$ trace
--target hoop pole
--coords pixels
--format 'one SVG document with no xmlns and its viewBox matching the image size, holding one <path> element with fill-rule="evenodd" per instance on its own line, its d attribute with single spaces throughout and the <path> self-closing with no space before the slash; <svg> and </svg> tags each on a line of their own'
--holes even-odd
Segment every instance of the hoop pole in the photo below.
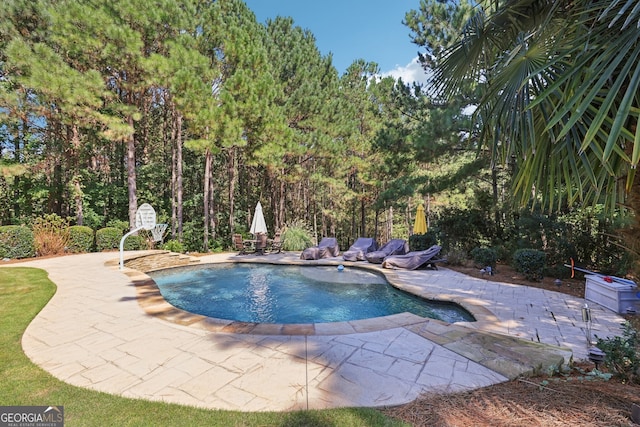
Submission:
<svg viewBox="0 0 640 427">
<path fill-rule="evenodd" d="M 122 238 L 120 242 L 119 250 L 120 254 L 119 269 L 123 271 L 124 265 L 124 259 L 123 255 L 124 247 L 124 242 L 127 237 L 140 230 L 145 228 L 141 226 L 136 228 L 125 234 Z"/>
</svg>

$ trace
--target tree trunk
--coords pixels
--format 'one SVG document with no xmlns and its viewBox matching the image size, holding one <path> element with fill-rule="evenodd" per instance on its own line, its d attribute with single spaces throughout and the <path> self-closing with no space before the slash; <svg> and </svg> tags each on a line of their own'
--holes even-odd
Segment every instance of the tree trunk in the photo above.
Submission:
<svg viewBox="0 0 640 427">
<path fill-rule="evenodd" d="M 135 227 L 135 217 L 137 209 L 137 199 L 136 172 L 135 151 L 134 122 L 133 117 L 129 115 L 128 122 L 132 132 L 127 141 L 127 179 L 128 189 L 129 211 L 129 221 L 131 230 Z"/>
<path fill-rule="evenodd" d="M 73 154 L 70 163 L 71 163 L 69 167 L 74 171 L 75 175 L 73 178 L 73 190 L 76 215 L 76 224 L 81 226 L 83 223 L 83 194 L 81 182 L 81 178 L 78 171 L 79 167 L 78 153 L 80 152 L 81 146 L 80 136 L 77 125 L 73 125 L 72 132 L 72 138 Z"/>
<path fill-rule="evenodd" d="M 374 239 L 380 243 L 379 228 L 379 216 L 380 212 L 378 208 L 377 207 L 375 212 L 374 229 L 374 233 L 373 235 Z"/>
<path fill-rule="evenodd" d="M 393 208 L 394 207 L 390 206 L 387 212 L 387 220 L 386 235 L 386 239 L 387 241 L 391 239 L 393 235 Z"/>
<path fill-rule="evenodd" d="M 177 113 L 176 122 L 176 201 L 176 206 L 177 210 L 176 214 L 177 218 L 177 228 L 178 240 L 182 243 L 183 235 L 183 162 L 182 139 L 182 117 L 180 113 Z"/>
<path fill-rule="evenodd" d="M 207 147 L 205 154 L 204 182 L 203 195 L 203 203 L 204 225 L 203 248 L 204 252 L 208 252 L 209 223 L 210 206 L 210 198 L 211 172 L 211 166 L 212 158 L 210 150 Z"/>
<path fill-rule="evenodd" d="M 497 169 L 494 166 L 492 169 L 492 191 L 493 203 L 494 215 L 495 229 L 496 235 L 498 239 L 502 239 L 502 230 L 500 214 L 499 202 L 498 179 Z"/>
<path fill-rule="evenodd" d="M 83 195 L 82 188 L 80 180 L 81 180 L 79 176 L 76 176 L 73 183 L 74 187 L 75 206 L 76 214 L 76 224 L 82 227 L 83 223 Z"/>
<path fill-rule="evenodd" d="M 358 234 L 360 234 L 354 238 L 357 238 L 361 236 L 367 236 L 366 227 L 366 208 L 365 201 L 364 197 L 361 197 L 360 202 L 360 210 L 361 212 L 360 225 L 358 229 L 359 230 Z"/>
<path fill-rule="evenodd" d="M 172 115 L 171 154 L 172 152 L 171 167 L 171 236 L 173 240 L 177 239 L 177 205 L 176 201 L 177 197 L 177 150 L 178 152 L 177 143 L 177 128 L 175 114 L 175 109 Z"/>
<path fill-rule="evenodd" d="M 215 192 L 215 185 L 213 177 L 213 168 L 214 167 L 210 166 L 210 173 L 209 178 L 210 182 L 209 189 L 209 221 L 210 235 L 214 240 L 216 237 L 216 218 L 215 214 L 216 208 L 215 200 L 214 196 Z"/>
<path fill-rule="evenodd" d="M 229 201 L 229 229 L 232 235 L 235 231 L 234 219 L 235 211 L 234 207 L 235 199 L 234 195 L 235 193 L 235 187 L 237 178 L 237 174 L 235 160 L 235 148 L 231 147 L 228 152 L 228 161 L 227 165 L 228 169 L 229 185 L 229 191 L 228 195 Z"/>
<path fill-rule="evenodd" d="M 28 131 L 24 128 L 28 127 L 26 119 L 21 119 L 15 129 L 14 148 L 14 161 L 19 164 L 23 161 L 21 159 L 22 155 L 21 150 L 24 134 Z M 20 175 L 15 175 L 13 178 L 13 218 L 18 218 L 22 215 L 20 203 L 21 198 L 20 185 Z"/>
<path fill-rule="evenodd" d="M 281 231 L 284 226 L 285 207 L 286 193 L 285 189 L 286 189 L 284 180 L 279 178 L 278 182 L 279 188 L 279 195 L 278 206 L 275 224 L 276 230 L 273 231 Z"/>
</svg>

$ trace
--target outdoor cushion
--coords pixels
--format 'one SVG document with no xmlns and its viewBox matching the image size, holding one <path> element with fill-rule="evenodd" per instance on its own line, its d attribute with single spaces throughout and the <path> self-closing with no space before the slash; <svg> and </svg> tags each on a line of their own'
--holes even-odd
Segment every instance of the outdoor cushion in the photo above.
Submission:
<svg viewBox="0 0 640 427">
<path fill-rule="evenodd" d="M 365 255 L 370 252 L 377 250 L 377 242 L 372 238 L 359 237 L 354 243 L 348 250 L 343 253 L 343 259 L 346 261 L 362 261 L 366 260 Z"/>
<path fill-rule="evenodd" d="M 413 270 L 417 269 L 427 264 L 435 262 L 433 258 L 438 255 L 442 246 L 434 245 L 425 251 L 415 251 L 402 255 L 392 255 L 385 258 L 382 263 L 382 267 L 387 268 L 399 268 Z"/>
<path fill-rule="evenodd" d="M 321 241 L 317 246 L 312 247 L 305 249 L 302 253 L 300 258 L 304 260 L 317 260 L 317 259 L 334 257 L 338 256 L 339 252 L 339 247 L 336 238 L 325 237 Z"/>
<path fill-rule="evenodd" d="M 379 264 L 383 262 L 384 258 L 391 255 L 402 255 L 407 253 L 409 248 L 406 240 L 400 239 L 391 239 L 377 251 L 371 252 L 365 255 L 366 260 L 371 263 Z"/>
</svg>

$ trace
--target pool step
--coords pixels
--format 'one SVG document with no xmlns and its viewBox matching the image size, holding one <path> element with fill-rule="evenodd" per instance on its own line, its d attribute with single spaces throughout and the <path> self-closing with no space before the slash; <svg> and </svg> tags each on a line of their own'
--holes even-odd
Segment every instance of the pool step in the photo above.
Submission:
<svg viewBox="0 0 640 427">
<path fill-rule="evenodd" d="M 125 267 L 145 272 L 161 269 L 196 264 L 200 262 L 200 260 L 194 257 L 184 254 L 165 251 L 167 252 L 156 253 L 145 255 L 131 259 L 125 260 Z"/>
</svg>

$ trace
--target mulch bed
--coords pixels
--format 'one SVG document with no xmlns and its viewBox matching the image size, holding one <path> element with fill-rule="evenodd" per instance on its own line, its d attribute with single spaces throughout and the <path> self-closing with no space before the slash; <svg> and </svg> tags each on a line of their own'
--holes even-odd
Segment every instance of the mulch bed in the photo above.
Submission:
<svg viewBox="0 0 640 427">
<path fill-rule="evenodd" d="M 567 377 L 558 377 L 550 379 L 538 378 L 515 380 L 469 392 L 444 395 L 427 395 L 420 399 L 409 404 L 385 410 L 386 415 L 405 421 L 416 427 L 427 426 L 472 426 L 476 427 L 557 426 L 636 426 L 631 420 L 631 407 L 633 403 L 640 405 L 640 385 L 623 384 L 616 380 L 577 379 L 582 376 L 574 375 Z"/>
<path fill-rule="evenodd" d="M 501 427 L 538 426 L 542 427 L 573 426 L 589 427 L 640 426 L 631 420 L 632 404 L 640 405 L 640 384 L 629 384 L 615 378 L 607 380 L 591 374 L 595 366 L 587 362 L 580 362 L 568 373 L 547 377 L 523 378 L 467 392 L 450 394 L 429 394 L 409 404 L 383 410 L 388 416 L 405 421 L 413 426 L 446 427 L 462 426 L 485 427 Z M 493 281 L 536 287 L 584 298 L 585 282 L 583 278 L 563 279 L 560 286 L 556 285 L 554 277 L 548 277 L 536 282 L 530 282 L 507 265 L 499 265 L 494 275 L 488 277 L 477 268 L 456 266 L 446 267 L 472 276 Z M 640 315 L 625 317 L 640 330 Z"/>
</svg>

